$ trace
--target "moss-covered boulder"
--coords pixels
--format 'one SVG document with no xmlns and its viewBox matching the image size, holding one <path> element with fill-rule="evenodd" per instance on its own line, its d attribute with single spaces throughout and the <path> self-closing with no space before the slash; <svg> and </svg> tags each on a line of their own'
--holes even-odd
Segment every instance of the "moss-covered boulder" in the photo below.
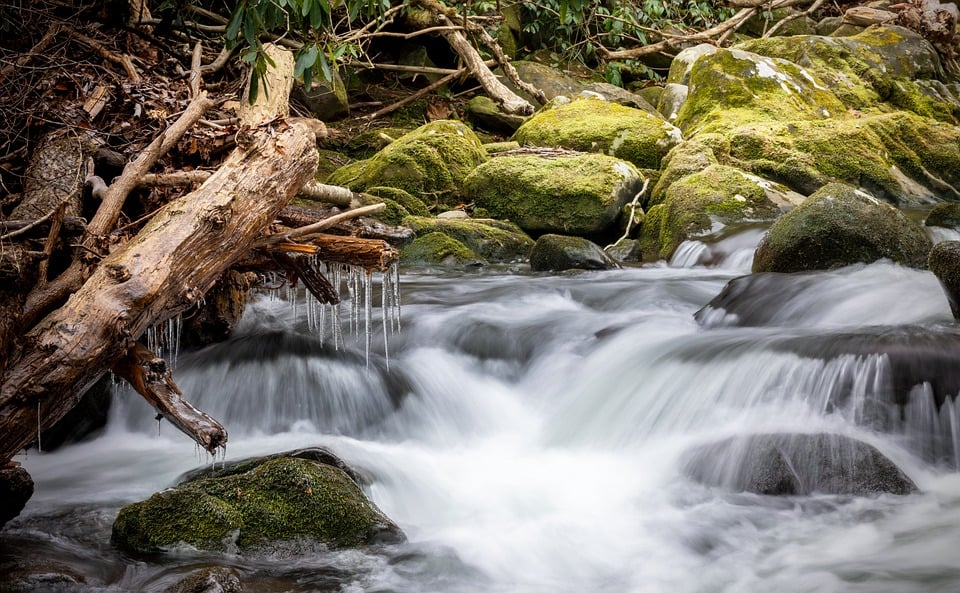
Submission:
<svg viewBox="0 0 960 593">
<path fill-rule="evenodd" d="M 356 482 L 340 468 L 310 459 L 278 456 L 239 471 L 213 477 L 199 478 L 158 493 L 144 501 L 128 505 L 121 510 L 113 526 L 112 543 L 123 550 L 136 553 L 155 553 L 186 545 L 202 550 L 250 552 L 279 545 L 303 545 L 305 550 L 320 545 L 335 548 L 362 546 L 379 542 L 402 541 L 403 535 L 399 528 L 368 500 Z"/>
<path fill-rule="evenodd" d="M 374 186 L 387 186 L 402 189 L 429 204 L 438 203 L 444 204 L 457 202 L 461 195 L 461 182 L 475 167 L 488 159 L 482 143 L 473 131 L 460 121 L 438 120 L 425 125 L 399 138 L 367 160 L 356 162 L 335 171 L 327 179 L 328 184 L 345 186 L 354 191 L 363 191 Z"/>
<path fill-rule="evenodd" d="M 707 485 L 771 496 L 823 494 L 840 494 L 862 496 L 885 494 L 905 495 L 917 491 L 917 486 L 892 461 L 871 445 L 843 435 L 820 433 L 772 433 L 734 437 L 698 447 L 688 452 L 682 462 L 685 473 L 693 480 Z"/>
<path fill-rule="evenodd" d="M 538 238 L 530 254 L 530 266 L 533 271 L 561 271 L 573 269 L 600 270 L 619 268 L 621 266 L 596 244 L 584 238 L 552 234 L 547 234 Z"/>
<path fill-rule="evenodd" d="M 704 43 L 681 50 L 673 59 L 667 76 L 666 83 L 671 84 L 688 85 L 690 81 L 690 77 L 694 63 L 702 57 L 715 53 L 719 50 L 715 45 Z"/>
<path fill-rule="evenodd" d="M 597 98 L 581 98 L 564 104 L 551 104 L 527 120 L 514 134 L 513 139 L 525 146 L 560 147 L 587 152 L 600 152 L 628 161 L 641 168 L 659 168 L 661 159 L 671 148 L 682 140 L 679 130 L 662 119 L 644 111 Z"/>
<path fill-rule="evenodd" d="M 722 132 L 746 122 L 769 120 L 774 121 L 821 120 L 846 112 L 846 106 L 806 69 L 788 60 L 773 58 L 737 49 L 720 49 L 696 60 L 691 68 L 688 96 L 675 121 L 687 136 L 704 131 Z"/>
<path fill-rule="evenodd" d="M 701 171 L 686 176 L 670 185 L 665 194 L 664 208 L 659 228 L 657 253 L 659 257 L 668 259 L 680 244 L 689 238 L 708 234 L 719 225 L 749 220 L 772 220 L 781 214 L 780 208 L 769 199 L 762 180 L 729 166 L 714 164 Z"/>
<path fill-rule="evenodd" d="M 559 96 L 573 96 L 579 92 L 581 85 L 579 81 L 561 71 L 546 64 L 529 60 L 519 60 L 511 62 L 521 80 L 530 84 L 541 90 L 549 101 Z M 510 81 L 504 77 L 502 81 L 506 86 L 530 101 L 534 100 L 526 92 L 518 88 Z"/>
<path fill-rule="evenodd" d="M 402 224 L 416 232 L 419 237 L 437 232 L 442 233 L 462 243 L 476 255 L 490 262 L 512 262 L 525 260 L 534 244 L 533 240 L 516 225 L 510 222 L 488 219 L 447 219 L 427 217 L 409 217 L 403 220 Z"/>
<path fill-rule="evenodd" d="M 785 59 L 809 69 L 818 79 L 823 81 L 840 100 L 849 107 L 859 109 L 878 107 L 887 110 L 891 107 L 909 110 L 924 116 L 955 123 L 960 115 L 960 103 L 947 85 L 940 83 L 931 85 L 927 81 L 940 75 L 941 67 L 938 55 L 933 46 L 919 35 L 905 28 L 894 26 L 873 27 L 851 37 L 828 37 L 817 35 L 805 35 L 788 38 L 774 37 L 743 42 L 737 48 L 766 56 Z"/>
<path fill-rule="evenodd" d="M 376 186 L 367 189 L 365 193 L 392 201 L 398 204 L 411 215 L 418 216 L 429 216 L 429 211 L 423 202 L 406 191 L 398 188 L 380 186 Z"/>
<path fill-rule="evenodd" d="M 652 205 L 664 202 L 666 190 L 675 182 L 689 175 L 703 170 L 719 162 L 710 143 L 704 141 L 708 135 L 703 136 L 680 144 L 671 149 L 664 159 L 660 176 L 649 195 L 648 204 Z"/>
<path fill-rule="evenodd" d="M 809 195 L 827 183 L 837 181 L 861 187 L 881 198 L 896 204 L 925 203 L 937 198 L 960 199 L 960 127 L 943 125 L 908 112 L 898 111 L 892 113 L 833 119 L 825 121 L 759 122 L 745 123 L 727 131 L 731 162 L 751 172 L 780 182 L 803 194 Z"/>
<path fill-rule="evenodd" d="M 657 261 L 660 257 L 660 235 L 666 210 L 665 204 L 661 203 L 652 206 L 645 212 L 645 216 L 640 231 L 638 238 L 638 243 L 641 254 L 644 261 Z"/>
<path fill-rule="evenodd" d="M 928 258 L 929 269 L 936 275 L 943 288 L 955 320 L 960 321 L 960 241 L 943 241 L 933 247 Z"/>
<path fill-rule="evenodd" d="M 842 184 L 833 183 L 822 188 L 793 210 L 784 215 L 773 224 L 756 249 L 753 267 L 753 272 L 790 272 L 832 268 L 858 263 L 867 263 L 886 258 L 908 266 L 925 268 L 927 256 L 931 248 L 930 240 L 920 227 L 906 218 L 899 210 L 858 189 Z"/>
<path fill-rule="evenodd" d="M 491 217 L 510 220 L 527 232 L 535 235 L 551 233 L 591 236 L 604 234 L 614 227 L 622 207 L 631 200 L 642 185 L 641 175 L 631 163 L 601 154 L 585 154 L 550 156 L 531 154 L 515 154 L 496 157 L 476 168 L 464 181 L 464 190 L 474 201 L 477 207 L 484 209 Z"/>
<path fill-rule="evenodd" d="M 479 95 L 468 102 L 465 109 L 468 118 L 476 127 L 491 131 L 512 134 L 520 127 L 527 118 L 519 115 L 504 113 L 494 101 L 485 95 Z"/>
<path fill-rule="evenodd" d="M 418 236 L 412 243 L 401 250 L 401 261 L 404 265 L 413 266 L 469 267 L 486 265 L 488 262 L 477 254 L 462 242 L 442 232 L 436 231 Z"/>
<path fill-rule="evenodd" d="M 960 230 L 960 203 L 956 202 L 943 202 L 935 205 L 927 215 L 924 222 L 925 226 L 931 226 L 949 228 Z"/>
</svg>

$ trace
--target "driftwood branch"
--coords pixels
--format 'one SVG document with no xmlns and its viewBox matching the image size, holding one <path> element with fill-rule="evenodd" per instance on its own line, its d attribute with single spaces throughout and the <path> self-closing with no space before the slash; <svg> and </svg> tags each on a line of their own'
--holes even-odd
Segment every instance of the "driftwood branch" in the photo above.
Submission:
<svg viewBox="0 0 960 593">
<path fill-rule="evenodd" d="M 323 202 L 344 207 L 350 207 L 356 202 L 358 194 L 344 187 L 325 184 L 310 180 L 298 192 L 297 197 L 309 200 Z M 212 175 L 211 171 L 201 170 L 195 170 L 156 174 L 147 174 L 141 177 L 139 185 L 143 187 L 175 187 L 190 186 L 202 183 Z"/>
<path fill-rule="evenodd" d="M 134 65 L 130 56 L 125 54 L 121 55 L 117 55 L 108 49 L 102 43 L 80 33 L 71 27 L 64 25 L 63 30 L 71 36 L 95 51 L 102 57 L 107 60 L 118 64 L 123 67 L 127 75 L 131 82 L 136 83 L 141 82 L 141 78 Z"/>
<path fill-rule="evenodd" d="M 201 76 L 202 56 L 202 43 L 198 41 L 194 47 L 192 55 L 191 66 L 189 74 L 188 82 L 192 99 L 200 94 L 200 87 L 202 80 Z"/>
<path fill-rule="evenodd" d="M 373 120 L 393 112 L 407 104 L 416 100 L 440 88 L 455 79 L 463 75 L 468 71 L 465 69 L 460 69 L 409 95 L 399 101 L 363 117 L 362 119 Z"/>
<path fill-rule="evenodd" d="M 286 232 L 273 234 L 258 241 L 254 244 L 254 248 L 264 248 L 276 244 L 284 242 L 288 242 L 296 238 L 309 239 L 319 231 L 327 229 L 345 220 L 381 211 L 387 207 L 383 203 L 358 208 L 324 219 L 313 224 L 302 227 Z"/>
<path fill-rule="evenodd" d="M 610 51 L 601 46 L 600 50 L 606 60 L 627 60 L 649 55 L 673 48 L 684 42 L 693 42 L 706 41 L 737 29 L 760 10 L 756 7 L 747 7 L 740 10 L 725 22 L 704 31 L 689 35 L 668 36 L 659 42 L 641 47 L 622 50 Z"/>
<path fill-rule="evenodd" d="M 275 251 L 313 255 L 317 256 L 322 261 L 358 266 L 370 269 L 385 270 L 399 259 L 399 252 L 385 241 L 377 239 L 370 239 L 320 234 L 311 237 L 311 242 L 307 244 L 299 243 L 281 243 L 270 247 L 271 251 Z"/>
<path fill-rule="evenodd" d="M 124 379 L 149 403 L 155 408 L 160 415 L 210 453 L 215 453 L 217 449 L 225 446 L 228 436 L 224 427 L 212 417 L 196 408 L 183 398 L 183 394 L 173 380 L 171 369 L 166 361 L 138 342 L 113 366 L 112 371 Z"/>
<path fill-rule="evenodd" d="M 42 217 L 37 219 L 24 219 L 0 220 L 0 232 L 8 233 L 0 237 L 0 241 L 5 241 L 23 235 L 28 235 L 49 229 L 49 222 L 57 210 L 53 210 Z M 84 233 L 86 226 L 86 221 L 78 217 L 64 217 L 62 223 L 62 231 L 67 234 L 72 235 L 78 235 Z"/>
</svg>

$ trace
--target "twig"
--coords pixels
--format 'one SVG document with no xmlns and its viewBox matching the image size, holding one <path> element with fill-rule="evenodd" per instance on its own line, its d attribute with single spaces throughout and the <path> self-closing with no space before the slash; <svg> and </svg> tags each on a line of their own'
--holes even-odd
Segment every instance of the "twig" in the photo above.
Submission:
<svg viewBox="0 0 960 593">
<path fill-rule="evenodd" d="M 631 210 L 624 233 L 618 240 L 604 248 L 605 250 L 616 246 L 629 236 L 635 216 L 637 206 L 641 197 L 645 194 L 649 184 L 649 178 L 645 179 L 642 187 L 638 193 L 634 197 L 629 206 Z"/>
<path fill-rule="evenodd" d="M 68 203 L 66 200 L 61 202 L 54 212 L 46 243 L 43 251 L 45 258 L 39 263 L 37 285 L 42 286 L 46 284 L 48 280 L 49 261 L 52 255 L 62 227 L 64 216 Z"/>
<path fill-rule="evenodd" d="M 12 64 L 5 66 L 0 72 L 0 80 L 2 80 L 19 69 L 27 65 L 33 57 L 42 53 L 51 43 L 56 37 L 60 30 L 60 25 L 57 23 L 53 23 L 41 39 L 31 50 L 20 57 Z"/>
<path fill-rule="evenodd" d="M 71 36 L 95 50 L 102 57 L 110 61 L 121 65 L 126 72 L 129 79 L 134 83 L 139 83 L 141 79 L 130 57 L 126 54 L 118 55 L 112 52 L 99 42 L 80 33 L 71 27 L 64 25 L 63 29 Z"/>
<path fill-rule="evenodd" d="M 228 62 L 234 51 L 226 46 L 225 45 L 214 61 L 207 65 L 201 66 L 201 73 L 209 75 L 214 74 L 224 67 Z"/>
<path fill-rule="evenodd" d="M 201 76 L 202 54 L 202 42 L 197 41 L 192 54 L 191 68 L 188 79 L 191 98 L 198 96 L 200 91 L 200 86 L 202 81 Z"/>
<path fill-rule="evenodd" d="M 462 68 L 454 72 L 421 89 L 416 92 L 393 104 L 383 108 L 375 112 L 362 117 L 361 119 L 372 120 L 395 111 L 403 106 L 424 96 L 443 86 L 454 79 L 467 73 L 467 68 Z"/>
<path fill-rule="evenodd" d="M 14 231 L 12 231 L 4 235 L 0 236 L 0 241 L 8 240 L 27 233 L 34 228 L 44 223 L 52 217 L 53 217 L 57 210 L 52 210 L 43 216 L 20 228 Z"/>
<path fill-rule="evenodd" d="M 360 216 L 380 211 L 386 208 L 386 204 L 382 203 L 359 208 L 338 214 L 320 221 L 316 223 L 281 233 L 277 233 L 268 236 L 254 243 L 253 248 L 263 248 L 272 245 L 289 241 L 295 238 L 308 239 L 311 234 L 319 234 L 319 231 L 323 230 L 335 225 L 340 222 Z"/>
</svg>

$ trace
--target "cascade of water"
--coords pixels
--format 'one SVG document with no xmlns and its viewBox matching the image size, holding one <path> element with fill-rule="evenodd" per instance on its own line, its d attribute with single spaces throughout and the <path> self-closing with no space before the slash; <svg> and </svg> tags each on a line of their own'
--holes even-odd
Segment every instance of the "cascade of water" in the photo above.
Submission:
<svg viewBox="0 0 960 593">
<path fill-rule="evenodd" d="M 364 291 L 364 314 L 365 336 L 364 344 L 365 346 L 365 359 L 367 367 L 369 367 L 370 354 L 372 338 L 372 319 L 373 295 L 372 286 L 373 282 L 372 277 L 372 270 L 366 270 L 363 275 L 362 280 Z"/>
<path fill-rule="evenodd" d="M 909 448 L 925 459 L 938 464 L 960 470 L 960 409 L 955 398 L 947 398 L 938 408 L 930 383 L 922 383 L 911 390 L 899 423 L 899 430 L 903 434 Z"/>
</svg>

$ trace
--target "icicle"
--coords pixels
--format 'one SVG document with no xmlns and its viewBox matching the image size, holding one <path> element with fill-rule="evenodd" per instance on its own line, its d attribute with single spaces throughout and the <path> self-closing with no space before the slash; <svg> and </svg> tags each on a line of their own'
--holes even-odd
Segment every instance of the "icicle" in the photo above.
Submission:
<svg viewBox="0 0 960 593">
<path fill-rule="evenodd" d="M 370 351 L 372 339 L 372 303 L 373 299 L 372 286 L 373 281 L 372 276 L 372 270 L 366 270 L 362 279 L 364 287 L 364 311 L 365 333 L 365 347 L 366 367 L 369 368 Z"/>
<path fill-rule="evenodd" d="M 388 289 L 389 282 L 388 271 L 381 272 L 381 313 L 383 333 L 383 337 L 384 353 L 386 370 L 389 372 L 389 358 L 388 339 L 389 331 L 388 326 L 392 323 L 389 306 Z"/>
<path fill-rule="evenodd" d="M 42 453 L 41 430 L 41 402 L 38 398 L 37 407 L 37 449 L 39 453 Z"/>
</svg>

